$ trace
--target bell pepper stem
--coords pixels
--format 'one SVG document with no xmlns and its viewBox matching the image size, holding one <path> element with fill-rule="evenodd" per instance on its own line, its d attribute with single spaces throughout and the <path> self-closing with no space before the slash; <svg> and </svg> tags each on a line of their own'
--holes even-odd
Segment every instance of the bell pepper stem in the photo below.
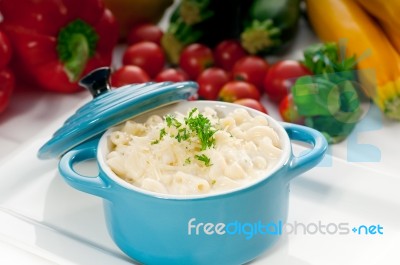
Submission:
<svg viewBox="0 0 400 265">
<path fill-rule="evenodd" d="M 99 37 L 93 27 L 82 20 L 78 19 L 71 22 L 61 29 L 58 35 L 57 42 L 57 50 L 60 61 L 64 63 L 65 72 L 70 82 L 74 82 L 78 81 L 84 70 L 89 59 L 94 55 Z"/>
<path fill-rule="evenodd" d="M 71 37 L 69 44 L 71 55 L 68 61 L 67 60 L 64 64 L 65 71 L 68 77 L 70 82 L 74 82 L 78 80 L 82 73 L 89 59 L 89 46 L 87 41 L 85 37 L 81 34 L 76 34 Z"/>
</svg>

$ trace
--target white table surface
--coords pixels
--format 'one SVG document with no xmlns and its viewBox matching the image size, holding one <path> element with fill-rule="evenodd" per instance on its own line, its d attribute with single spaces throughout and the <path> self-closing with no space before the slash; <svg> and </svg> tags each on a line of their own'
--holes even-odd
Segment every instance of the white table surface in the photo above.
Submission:
<svg viewBox="0 0 400 265">
<path fill-rule="evenodd" d="M 85 91 L 70 95 L 49 93 L 35 90 L 24 90 L 15 92 L 11 104 L 5 113 L 0 113 L 0 264 L 92 264 L 90 257 L 96 257 L 96 264 L 130 264 L 129 259 L 118 251 L 104 230 L 104 223 L 99 199 L 74 190 L 61 181 L 56 171 L 56 161 L 41 161 L 36 159 L 37 148 L 51 137 L 52 133 L 80 106 L 92 98 Z M 400 123 L 388 121 L 373 107 L 348 140 L 331 147 L 327 158 L 322 165 L 297 178 L 292 182 L 291 191 L 289 222 L 346 222 L 359 225 L 364 224 L 368 225 L 379 224 L 384 227 L 384 235 L 359 236 L 289 235 L 277 245 L 252 263 L 257 264 L 323 265 L 338 264 L 400 264 L 400 183 L 399 135 Z M 314 35 L 303 26 L 295 46 L 300 47 L 317 41 Z M 282 58 L 301 59 L 301 50 L 295 49 Z M 64 202 L 62 211 L 52 204 L 51 199 Z M 275 109 L 264 99 L 265 103 L 274 117 L 279 119 Z M 85 208 L 85 213 L 74 216 L 75 211 Z M 51 239 L 60 244 L 59 249 L 50 243 Z M 356 160 L 348 158 L 348 154 L 357 154 Z M 105 244 L 96 243 L 97 237 L 104 240 Z M 98 224 L 91 228 L 91 222 Z M 23 183 L 21 187 L 14 186 Z M 75 216 L 73 220 L 67 217 Z"/>
</svg>

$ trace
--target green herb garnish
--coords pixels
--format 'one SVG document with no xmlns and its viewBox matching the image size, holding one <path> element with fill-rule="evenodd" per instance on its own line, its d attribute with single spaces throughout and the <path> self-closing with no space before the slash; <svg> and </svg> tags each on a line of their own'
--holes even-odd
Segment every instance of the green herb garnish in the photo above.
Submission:
<svg viewBox="0 0 400 265">
<path fill-rule="evenodd" d="M 166 128 L 163 128 L 160 130 L 159 139 L 157 139 L 151 142 L 152 146 L 154 144 L 158 144 L 163 138 L 167 133 L 165 129 Z"/>
<path fill-rule="evenodd" d="M 213 165 L 211 164 L 210 163 L 210 158 L 204 154 L 200 155 L 195 155 L 195 158 L 199 160 L 200 161 L 204 162 L 205 166 L 208 166 L 206 167 Z"/>
<path fill-rule="evenodd" d="M 216 131 L 217 130 L 213 129 L 210 121 L 208 118 L 201 114 L 198 114 L 195 118 L 193 115 L 197 110 L 197 108 L 194 108 L 189 114 L 188 118 L 185 118 L 185 124 L 188 125 L 191 130 L 196 133 L 198 138 L 199 138 L 201 146 L 201 150 L 204 150 L 211 147 L 215 144 L 215 138 L 213 138 L 213 136 Z"/>
<path fill-rule="evenodd" d="M 190 134 L 186 128 L 182 128 L 178 130 L 178 134 L 174 137 L 179 141 L 177 142 L 181 142 L 183 140 L 188 140 L 190 136 Z"/>
<path fill-rule="evenodd" d="M 165 121 L 168 128 L 173 128 L 177 129 L 175 136 L 171 132 L 167 132 L 166 128 L 161 128 L 159 139 L 152 141 L 151 144 L 156 144 L 160 142 L 165 135 L 169 134 L 170 137 L 175 138 L 178 142 L 187 141 L 191 142 L 193 137 L 197 138 L 200 145 L 200 150 L 203 151 L 214 146 L 215 144 L 215 140 L 214 135 L 217 130 L 213 128 L 210 120 L 201 113 L 195 114 L 198 110 L 197 108 L 193 108 L 184 119 L 184 124 L 177 119 L 172 115 L 165 115 Z M 204 154 L 193 156 L 198 160 L 203 162 L 207 167 L 212 165 L 209 157 Z M 190 158 L 187 158 L 184 163 L 189 165 L 191 162 Z"/>
<path fill-rule="evenodd" d="M 166 122 L 168 127 L 174 126 L 174 127 L 178 128 L 182 125 L 175 117 L 171 115 L 167 115 L 165 118 Z"/>
<path fill-rule="evenodd" d="M 163 138 L 167 133 L 165 129 L 166 128 L 162 128 L 160 131 L 160 140 L 164 139 Z"/>
</svg>

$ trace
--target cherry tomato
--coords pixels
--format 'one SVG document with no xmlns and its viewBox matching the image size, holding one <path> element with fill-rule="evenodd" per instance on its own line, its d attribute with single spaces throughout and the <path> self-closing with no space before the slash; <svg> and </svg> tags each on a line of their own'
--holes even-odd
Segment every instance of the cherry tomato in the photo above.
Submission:
<svg viewBox="0 0 400 265">
<path fill-rule="evenodd" d="M 252 98 L 256 100 L 260 100 L 260 93 L 259 91 L 253 84 L 242 81 L 240 81 L 234 80 L 236 81 L 231 81 L 225 84 L 222 88 L 219 93 L 219 99 L 223 101 L 232 102 L 242 98 Z"/>
<path fill-rule="evenodd" d="M 118 87 L 130 84 L 143 83 L 148 82 L 150 81 L 150 77 L 148 75 L 144 70 L 137 66 L 131 65 L 125 65 L 120 68 L 111 74 L 111 85 L 114 87 Z"/>
<path fill-rule="evenodd" d="M 212 66 L 214 64 L 214 60 L 212 50 L 208 47 L 202 44 L 197 43 L 193 43 L 184 48 L 180 56 L 179 62 L 179 66 L 187 73 L 192 80 L 195 80 L 199 75 L 199 74 L 207 68 Z"/>
<path fill-rule="evenodd" d="M 6 68 L 3 68 L 0 72 L 0 113 L 2 113 L 7 107 L 10 101 L 15 85 L 15 78 L 13 72 Z"/>
<path fill-rule="evenodd" d="M 245 81 L 250 83 L 254 85 L 258 88 L 260 92 L 263 92 L 263 83 L 265 76 L 268 72 L 269 66 L 268 62 L 264 59 L 260 57 L 256 56 L 246 56 L 237 61 L 233 67 L 232 71 L 233 79 Z"/>
<path fill-rule="evenodd" d="M 156 76 L 155 81 L 158 82 L 170 81 L 173 82 L 180 82 L 189 80 L 189 78 L 188 76 L 183 70 L 174 68 L 169 68 L 162 71 Z"/>
<path fill-rule="evenodd" d="M 10 61 L 12 53 L 12 50 L 11 45 L 8 38 L 4 33 L 0 31 L 0 69 L 3 69 Z"/>
<path fill-rule="evenodd" d="M 279 106 L 279 111 L 281 118 L 282 116 L 283 121 L 300 124 L 304 124 L 304 117 L 299 114 L 295 105 L 293 101 L 292 95 L 291 93 L 286 95 L 280 103 Z"/>
<path fill-rule="evenodd" d="M 201 99 L 213 100 L 217 100 L 219 92 L 226 83 L 230 80 L 227 72 L 220 68 L 215 67 L 211 67 L 203 71 L 197 78 L 197 82 L 199 86 L 198 94 Z"/>
<path fill-rule="evenodd" d="M 128 45 L 130 45 L 144 41 L 148 41 L 153 42 L 159 45 L 162 37 L 163 36 L 163 32 L 160 27 L 154 24 L 148 23 L 141 23 L 143 24 L 138 24 L 133 27 L 129 32 L 127 37 L 127 41 Z"/>
<path fill-rule="evenodd" d="M 140 42 L 132 45 L 127 48 L 123 55 L 123 59 L 122 60 L 124 65 L 134 65 L 138 66 L 144 70 L 152 79 L 164 68 L 165 62 L 165 57 L 163 52 L 160 46 L 152 42 L 144 41 L 145 42 Z"/>
<path fill-rule="evenodd" d="M 266 114 L 268 114 L 267 110 L 266 109 L 263 105 L 259 100 L 257 100 L 250 98 L 243 98 L 235 101 L 233 103 L 248 107 L 253 109 L 257 110 Z"/>
<path fill-rule="evenodd" d="M 264 80 L 264 86 L 265 92 L 272 101 L 279 102 L 288 94 L 290 93 L 291 88 L 294 84 L 297 78 L 303 76 L 312 74 L 306 67 L 299 62 L 294 60 L 284 60 L 276 63 L 271 66 Z"/>
<path fill-rule="evenodd" d="M 213 53 L 215 61 L 216 66 L 220 67 L 225 70 L 227 71 L 231 71 L 235 63 L 240 59 L 246 56 L 248 54 L 247 53 L 241 45 L 239 41 L 235 40 L 227 40 L 220 42 L 214 49 Z"/>
</svg>

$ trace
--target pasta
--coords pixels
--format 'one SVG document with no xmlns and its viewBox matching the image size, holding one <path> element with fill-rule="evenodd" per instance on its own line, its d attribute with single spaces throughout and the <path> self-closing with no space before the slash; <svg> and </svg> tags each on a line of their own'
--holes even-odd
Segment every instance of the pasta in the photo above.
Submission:
<svg viewBox="0 0 400 265">
<path fill-rule="evenodd" d="M 267 118 L 260 116 L 252 117 L 248 111 L 242 108 L 238 108 L 223 117 L 219 117 L 217 112 L 211 108 L 206 108 L 201 112 L 195 108 L 185 113 L 176 113 L 162 117 L 155 115 L 151 116 L 143 123 L 130 120 L 112 130 L 108 136 L 110 151 L 106 156 L 106 163 L 117 176 L 129 183 L 145 190 L 165 194 L 188 195 L 216 193 L 242 187 L 266 175 L 276 165 L 282 154 L 279 137 L 273 128 L 269 126 Z"/>
</svg>

